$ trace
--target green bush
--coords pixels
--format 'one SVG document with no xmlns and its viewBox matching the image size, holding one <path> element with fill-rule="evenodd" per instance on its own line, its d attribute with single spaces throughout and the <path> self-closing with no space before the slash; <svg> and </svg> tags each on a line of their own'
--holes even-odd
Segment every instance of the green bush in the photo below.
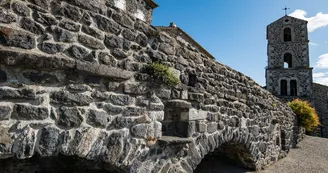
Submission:
<svg viewBox="0 0 328 173">
<path fill-rule="evenodd" d="M 320 124 L 318 116 L 315 110 L 307 101 L 303 101 L 299 99 L 296 99 L 288 103 L 288 105 L 299 118 L 299 121 L 300 125 L 304 127 L 307 131 L 312 131 L 316 129 Z"/>
<path fill-rule="evenodd" d="M 169 86 L 174 86 L 179 84 L 180 82 L 180 80 L 172 74 L 172 73 L 169 69 L 169 67 L 163 64 L 157 63 L 153 63 L 147 67 L 147 73 L 152 76 L 153 79 L 158 80 L 165 84 Z"/>
</svg>

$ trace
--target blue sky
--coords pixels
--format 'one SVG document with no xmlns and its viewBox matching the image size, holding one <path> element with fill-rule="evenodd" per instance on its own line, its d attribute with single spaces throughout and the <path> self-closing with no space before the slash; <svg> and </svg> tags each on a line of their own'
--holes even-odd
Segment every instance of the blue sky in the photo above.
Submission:
<svg viewBox="0 0 328 173">
<path fill-rule="evenodd" d="M 267 53 L 266 26 L 284 15 L 283 7 L 286 5 L 290 7 L 289 14 L 309 21 L 309 28 L 312 32 L 309 33 L 310 45 L 310 56 L 311 66 L 314 67 L 314 81 L 328 85 L 328 0 L 276 0 L 272 1 L 262 0 L 252 0 L 248 1 L 240 0 L 208 0 L 204 1 L 194 0 L 154 0 L 160 6 L 154 10 L 152 26 L 168 26 L 170 22 L 174 22 L 175 24 L 186 32 L 215 57 L 217 61 L 233 68 L 252 78 L 261 85 L 265 85 L 265 68 L 267 65 Z"/>
</svg>

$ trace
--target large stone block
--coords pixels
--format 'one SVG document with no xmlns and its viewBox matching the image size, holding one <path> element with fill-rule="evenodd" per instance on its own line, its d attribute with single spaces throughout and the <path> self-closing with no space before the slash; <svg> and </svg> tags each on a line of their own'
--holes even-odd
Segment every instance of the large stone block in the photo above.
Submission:
<svg viewBox="0 0 328 173">
<path fill-rule="evenodd" d="M 38 145 L 37 151 L 40 155 L 41 156 L 50 156 L 57 155 L 58 151 L 59 153 L 58 147 L 60 143 L 59 138 L 59 129 L 58 129 L 54 127 L 46 127 L 41 130 L 41 132 L 40 139 Z"/>
<path fill-rule="evenodd" d="M 100 111 L 93 110 L 89 110 L 88 116 L 87 119 L 88 124 L 89 124 L 95 127 L 102 127 L 102 128 L 106 127 L 106 125 L 110 122 L 112 118 L 108 113 Z"/>
<path fill-rule="evenodd" d="M 11 28 L 5 27 L 0 26 L 0 35 L 3 39 L 0 40 L 0 44 L 2 44 L 6 46 L 23 48 L 26 49 L 31 49 L 35 47 L 36 45 L 35 36 L 32 35 L 26 32 L 17 30 Z"/>
<path fill-rule="evenodd" d="M 37 133 L 34 129 L 29 126 L 27 126 L 20 131 L 19 131 L 17 135 L 19 135 L 15 138 L 14 143 L 12 149 L 12 153 L 14 153 L 18 159 L 25 159 L 30 158 L 33 156 L 35 148 L 35 142 L 37 137 Z"/>
<path fill-rule="evenodd" d="M 1 8 L 0 11 L 0 21 L 1 23 L 5 23 L 8 24 L 16 21 L 16 15 L 11 13 L 7 10 L 3 8 Z"/>
<path fill-rule="evenodd" d="M 13 111 L 11 117 L 12 119 L 23 120 L 43 120 L 49 117 L 49 112 L 48 108 L 44 107 L 38 107 L 29 105 L 19 104 L 15 104 L 13 108 Z"/>
<path fill-rule="evenodd" d="M 199 110 L 198 110 L 194 108 L 190 108 L 192 109 L 188 109 L 190 110 L 186 112 L 182 112 L 181 115 L 181 120 L 186 121 L 204 120 L 206 119 L 207 115 L 207 111 Z"/>
<path fill-rule="evenodd" d="M 113 103 L 113 104 L 121 106 L 124 106 L 132 104 L 134 100 L 131 96 L 127 95 L 114 95 L 114 94 L 110 96 L 110 98 Z"/>
<path fill-rule="evenodd" d="M 78 40 L 81 44 L 92 49 L 105 49 L 105 47 L 103 43 L 92 37 L 84 35 L 79 35 Z"/>
<path fill-rule="evenodd" d="M 51 98 L 51 102 L 59 104 L 75 106 L 86 106 L 90 104 L 93 100 L 93 98 L 87 95 L 78 93 L 71 93 L 63 91 L 58 91 L 60 92 L 55 92 L 51 93 L 50 98 Z"/>
<path fill-rule="evenodd" d="M 0 105 L 0 121 L 3 120 L 9 120 L 10 115 L 12 110 L 10 106 L 6 105 Z"/>
<path fill-rule="evenodd" d="M 60 107 L 58 110 L 58 115 L 59 115 L 56 121 L 59 126 L 62 126 L 66 128 L 70 128 L 79 127 L 83 121 L 83 118 L 78 108 L 74 107 L 70 108 L 71 107 Z"/>
<path fill-rule="evenodd" d="M 98 14 L 95 18 L 97 23 L 98 28 L 103 31 L 110 33 L 118 34 L 121 30 L 121 29 L 120 25 L 116 23 L 116 22 L 112 20 L 99 15 Z"/>
</svg>

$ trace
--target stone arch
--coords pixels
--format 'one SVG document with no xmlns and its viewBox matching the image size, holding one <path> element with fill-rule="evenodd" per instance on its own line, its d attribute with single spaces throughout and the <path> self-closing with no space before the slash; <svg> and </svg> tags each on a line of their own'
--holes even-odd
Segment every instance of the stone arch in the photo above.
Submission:
<svg viewBox="0 0 328 173">
<path fill-rule="evenodd" d="M 256 145 L 255 140 L 255 136 L 247 134 L 243 132 L 230 129 L 231 130 L 224 130 L 221 136 L 219 133 L 215 133 L 212 135 L 199 137 L 199 139 L 189 145 L 189 148 L 187 161 L 194 170 L 200 165 L 205 156 L 210 155 L 208 154 L 219 152 L 224 150 L 227 151 L 226 149 L 231 149 L 225 153 L 220 153 L 233 159 L 237 159 L 237 163 L 244 167 L 256 170 L 261 168 L 260 164 L 258 164 L 259 157 L 258 153 L 259 149 Z M 194 151 L 199 151 L 198 154 Z"/>
<path fill-rule="evenodd" d="M 284 66 L 284 68 L 292 68 L 293 66 L 293 55 L 292 54 L 288 52 L 289 53 L 285 53 L 283 56 Z"/>
</svg>

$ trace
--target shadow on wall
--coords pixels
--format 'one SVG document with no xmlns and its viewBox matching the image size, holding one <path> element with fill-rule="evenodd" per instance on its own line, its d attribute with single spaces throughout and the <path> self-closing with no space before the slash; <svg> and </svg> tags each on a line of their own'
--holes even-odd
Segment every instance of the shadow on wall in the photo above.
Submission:
<svg viewBox="0 0 328 173">
<path fill-rule="evenodd" d="M 77 156 L 65 156 L 60 154 L 60 155 L 53 157 L 41 157 L 36 155 L 29 159 L 24 160 L 20 160 L 15 158 L 11 158 L 0 161 L 0 172 L 3 173 L 61 173 L 119 173 L 114 170 L 111 166 L 103 162 L 88 161 Z"/>
<path fill-rule="evenodd" d="M 194 172 L 197 173 L 243 173 L 254 170 L 254 164 L 253 157 L 248 152 L 245 146 L 235 142 L 230 142 L 222 145 L 219 148 L 205 156 L 205 157 Z"/>
</svg>

